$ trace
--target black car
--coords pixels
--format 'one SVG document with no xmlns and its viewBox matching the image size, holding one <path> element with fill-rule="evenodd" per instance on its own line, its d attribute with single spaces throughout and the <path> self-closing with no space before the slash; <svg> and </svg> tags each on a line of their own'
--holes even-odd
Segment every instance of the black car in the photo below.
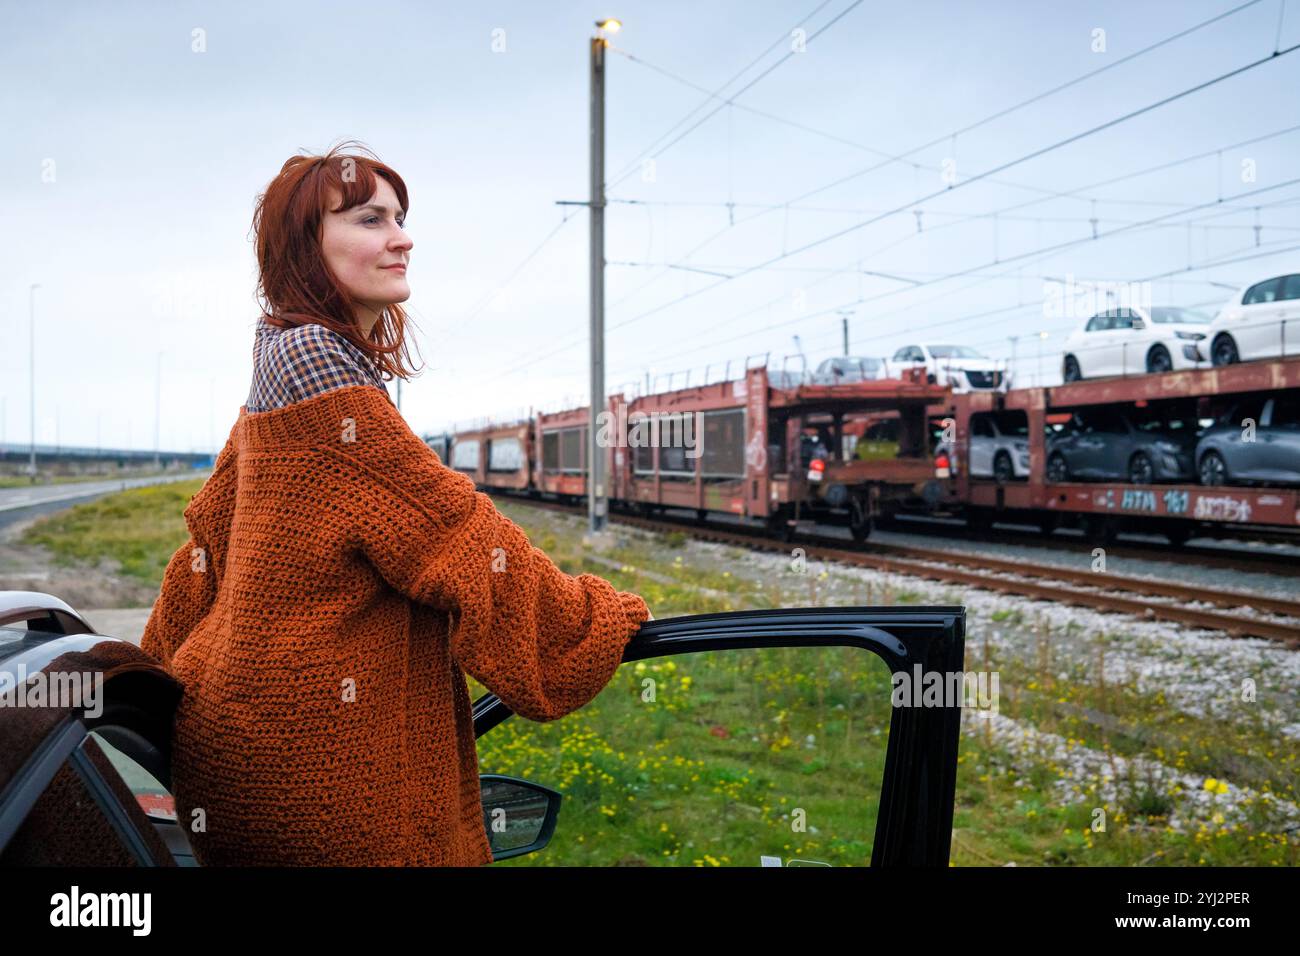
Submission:
<svg viewBox="0 0 1300 956">
<path fill-rule="evenodd" d="M 1233 406 L 1202 434 L 1196 449 L 1196 461 L 1201 485 L 1248 484 L 1287 485 L 1300 483 L 1300 392 L 1287 391 L 1271 396 L 1253 395 Z"/>
<path fill-rule="evenodd" d="M 740 679 L 726 675 L 732 690 L 758 708 L 752 725 L 723 714 L 716 694 L 700 695 L 690 715 L 673 707 L 649 708 L 630 719 L 652 722 L 660 738 L 702 725 L 723 788 L 738 777 L 762 774 L 762 761 L 781 746 L 792 756 L 789 793 L 812 809 L 812 829 L 819 822 L 839 860 L 880 866 L 947 865 L 951 838 L 961 711 L 961 699 L 897 705 L 888 691 L 900 675 L 927 685 L 963 673 L 965 612 L 963 607 L 823 608 L 693 615 L 647 622 L 628 646 L 617 678 L 626 668 L 673 671 L 676 655 L 694 655 L 699 663 L 763 663 Z M 44 698 L 44 706 L 0 706 L 0 865 L 123 866 L 196 865 L 168 792 L 172 719 L 183 689 L 169 673 L 132 642 L 97 634 L 67 603 L 39 592 L 0 592 L 0 694 L 87 674 L 102 682 L 95 694 Z M 560 790 L 507 774 L 484 773 L 480 779 L 485 824 L 495 862 L 544 849 L 557 828 Z M 812 656 L 817 667 L 844 679 L 829 693 L 809 692 L 808 670 L 798 670 L 797 692 L 816 720 L 823 746 L 804 752 L 786 733 L 787 715 L 769 713 L 771 675 L 800 654 Z M 763 827 L 743 800 L 712 796 L 702 787 L 705 798 L 732 800 L 734 828 L 747 828 L 745 841 L 735 838 L 736 865 L 800 865 L 822 861 L 794 859 L 790 827 L 780 819 Z M 874 813 L 874 828 L 855 836 L 829 825 L 823 806 L 833 796 L 819 788 L 815 774 L 829 759 L 844 763 L 844 779 L 879 783 L 878 794 L 839 794 L 858 821 L 865 810 Z M 473 717 L 482 755 L 485 735 L 519 723 L 495 695 L 487 693 L 473 703 Z M 654 780 L 637 778 L 644 813 L 669 814 L 690 796 L 673 784 L 656 793 Z M 848 703 L 867 701 L 861 674 L 875 667 L 884 676 L 885 700 L 868 695 L 882 726 L 863 719 Z M 704 816 L 699 839 L 717 840 L 720 827 L 715 816 Z M 868 760 L 859 751 L 864 739 L 877 742 Z M 844 852 L 844 846 L 861 847 L 861 860 Z M 630 695 L 610 684 L 624 705 Z M 773 656 L 766 663 L 744 655 Z M 600 695 L 575 716 L 604 699 Z"/>
<path fill-rule="evenodd" d="M 1046 480 L 1056 483 L 1079 479 L 1113 480 L 1137 483 L 1192 481 L 1196 436 L 1194 423 L 1176 416 L 1148 412 L 1144 414 L 1103 407 L 1077 410 L 1060 430 L 1047 438 Z"/>
</svg>

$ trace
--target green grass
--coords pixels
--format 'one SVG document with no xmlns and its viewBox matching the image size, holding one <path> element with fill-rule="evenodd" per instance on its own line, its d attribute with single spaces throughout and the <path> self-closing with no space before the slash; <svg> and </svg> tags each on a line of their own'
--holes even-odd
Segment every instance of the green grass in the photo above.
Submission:
<svg viewBox="0 0 1300 956">
<path fill-rule="evenodd" d="M 189 538 L 182 512 L 205 482 L 201 479 L 135 488 L 105 496 L 92 502 L 77 505 L 39 520 L 26 529 L 22 538 L 23 543 L 43 546 L 49 550 L 55 563 L 67 567 L 83 563 L 94 565 L 103 558 L 120 561 L 122 574 L 148 584 L 160 584 L 169 557 Z"/>
<path fill-rule="evenodd" d="M 546 851 L 506 861 L 501 865 L 759 865 L 761 855 L 814 860 L 837 865 L 867 865 L 870 859 L 887 736 L 889 681 L 885 666 L 866 652 L 850 648 L 760 648 L 724 654 L 693 654 L 623 665 L 608 686 L 589 705 L 560 720 L 543 724 L 512 718 L 479 741 L 480 770 L 526 778 L 564 793 L 559 826 Z"/>
</svg>

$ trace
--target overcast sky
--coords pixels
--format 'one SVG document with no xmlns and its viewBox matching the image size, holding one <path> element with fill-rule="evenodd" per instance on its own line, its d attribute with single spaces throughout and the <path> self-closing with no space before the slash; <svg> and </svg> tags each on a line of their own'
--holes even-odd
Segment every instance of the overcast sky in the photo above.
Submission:
<svg viewBox="0 0 1300 956">
<path fill-rule="evenodd" d="M 1017 160 L 1300 43 L 1300 3 L 1280 15 L 1279 0 L 1099 2 L 893 2 L 737 0 L 578 2 L 15 2 L 0 3 L 0 114 L 7 136 L 0 162 L 0 441 L 29 441 L 29 286 L 34 292 L 37 442 L 152 449 L 158 387 L 162 448 L 206 451 L 222 445 L 248 393 L 256 309 L 250 225 L 254 199 L 292 153 L 359 138 L 403 176 L 409 188 L 413 333 L 426 368 L 402 390 L 402 410 L 416 431 L 586 399 L 589 235 L 585 208 L 556 204 L 588 198 L 588 41 L 597 15 L 622 19 L 608 62 L 607 387 L 692 369 L 691 382 L 767 352 L 778 368 L 799 341 L 810 365 L 842 351 L 840 310 L 850 315 L 850 351 L 879 356 L 914 341 L 963 343 L 1006 358 L 1016 343 L 1020 381 L 1056 378 L 1062 340 L 1075 320 L 1044 316 L 1044 276 L 1151 282 L 1155 304 L 1216 306 L 1234 285 L 1299 268 L 1300 183 L 1300 150 L 1300 119 L 1300 50 L 1025 161 Z M 1244 4 L 1245 9 L 1124 63 L 1117 61 Z M 969 130 L 972 125 L 1043 93 L 1037 101 Z"/>
</svg>

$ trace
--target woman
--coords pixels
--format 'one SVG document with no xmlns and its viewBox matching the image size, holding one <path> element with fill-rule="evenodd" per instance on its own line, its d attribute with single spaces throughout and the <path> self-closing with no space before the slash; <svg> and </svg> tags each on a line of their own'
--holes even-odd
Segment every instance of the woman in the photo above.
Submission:
<svg viewBox="0 0 1300 956">
<path fill-rule="evenodd" d="M 543 722 L 564 716 L 590 701 L 611 679 L 629 640 L 650 616 L 644 601 L 593 574 L 565 575 L 463 475 L 448 469 L 409 427 L 390 400 L 381 375 L 406 371 L 394 356 L 403 349 L 410 240 L 404 230 L 408 194 L 400 176 L 375 158 L 340 153 L 341 146 L 322 156 L 294 156 L 259 199 L 254 219 L 263 317 L 257 330 L 253 386 L 211 475 L 184 511 L 190 538 L 171 558 L 141 646 L 169 667 L 186 687 L 173 725 L 172 782 L 178 815 L 201 865 L 478 865 L 492 861 L 483 819 L 467 672 L 523 717 Z"/>
</svg>

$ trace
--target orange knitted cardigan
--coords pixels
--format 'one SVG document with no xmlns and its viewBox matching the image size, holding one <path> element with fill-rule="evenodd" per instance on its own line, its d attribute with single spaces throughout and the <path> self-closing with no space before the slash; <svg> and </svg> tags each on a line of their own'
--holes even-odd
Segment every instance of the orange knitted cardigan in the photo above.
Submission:
<svg viewBox="0 0 1300 956">
<path fill-rule="evenodd" d="M 171 556 L 141 646 L 174 672 L 186 688 L 173 724 L 172 783 L 178 815 L 201 865 L 481 865 L 492 861 L 483 818 L 467 671 L 519 715 L 535 721 L 556 720 L 589 702 L 611 679 L 631 638 L 650 614 L 644 600 L 592 574 L 565 575 L 464 475 L 445 467 L 379 389 L 354 384 L 270 412 L 250 413 L 243 407 L 210 477 L 183 512 L 191 538 Z"/>
</svg>

